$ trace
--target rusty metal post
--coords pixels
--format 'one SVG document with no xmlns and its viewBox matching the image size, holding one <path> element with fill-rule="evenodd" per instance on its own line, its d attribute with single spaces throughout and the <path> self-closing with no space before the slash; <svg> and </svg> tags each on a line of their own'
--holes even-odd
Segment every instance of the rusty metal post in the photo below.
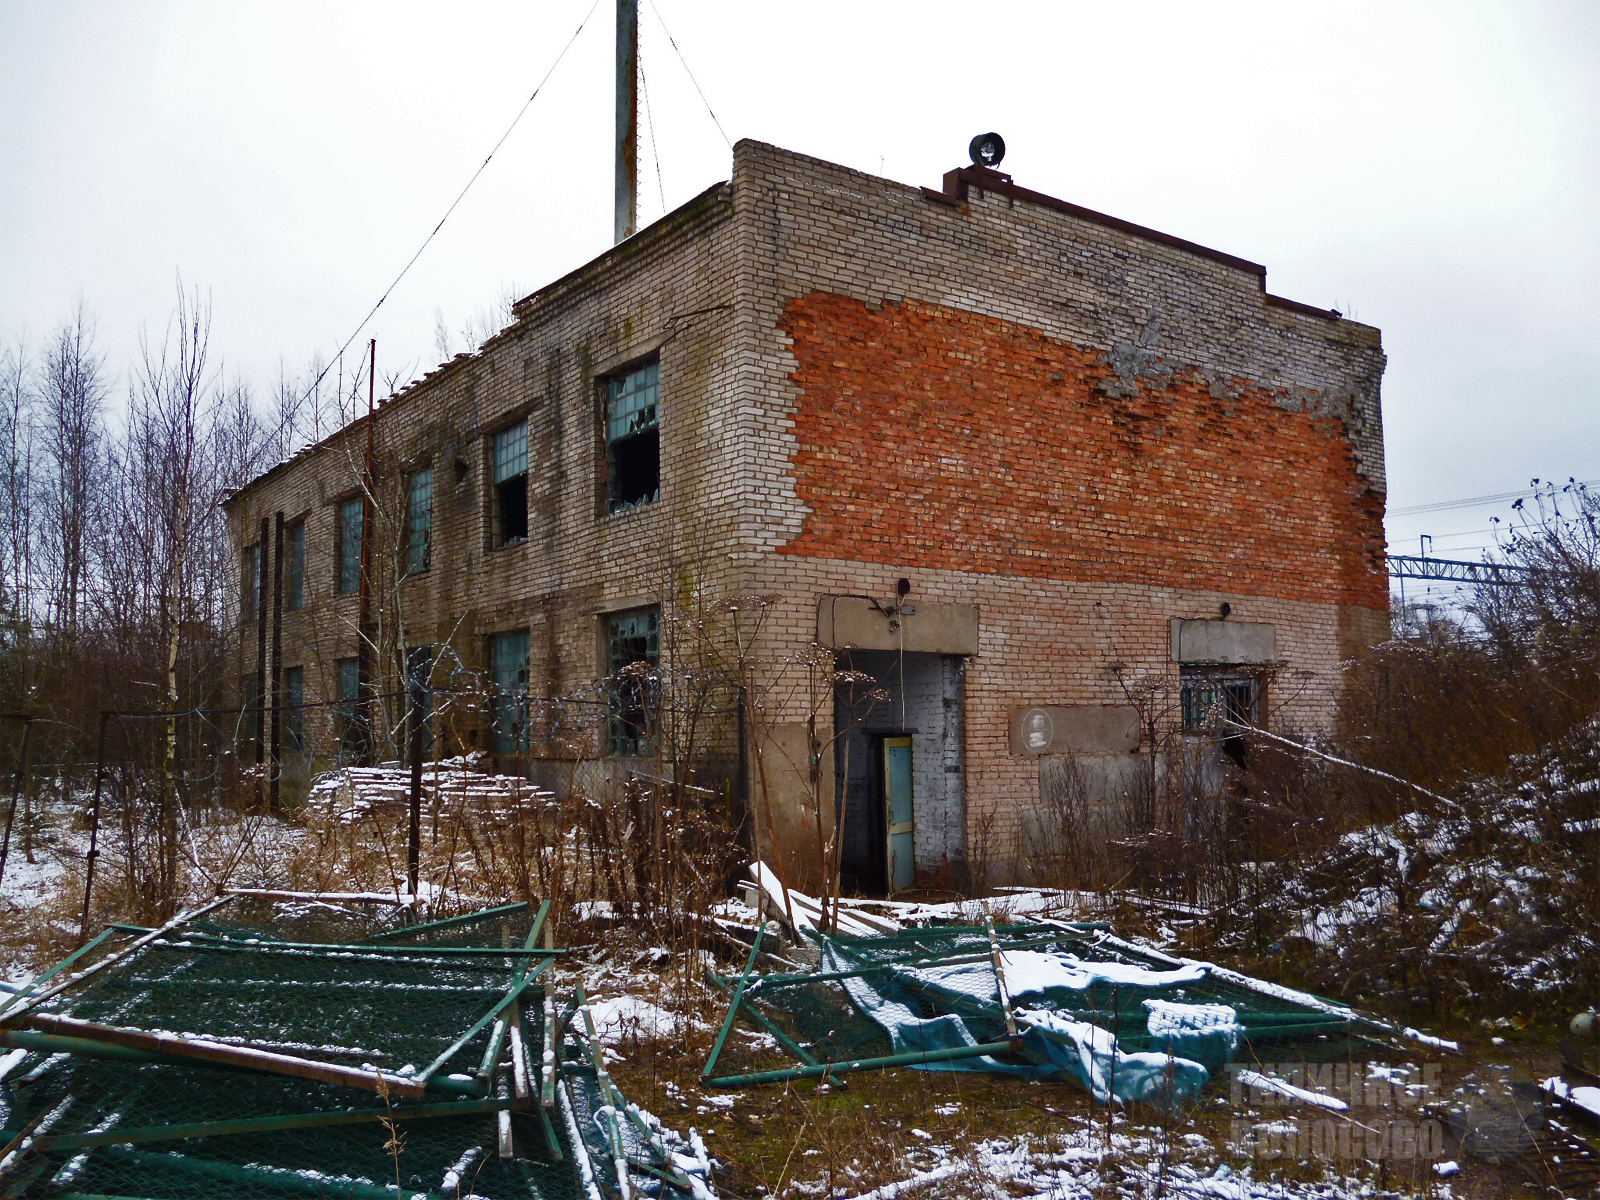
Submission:
<svg viewBox="0 0 1600 1200">
<path fill-rule="evenodd" d="M 0 881 L 2 881 L 7 863 L 15 818 L 29 770 L 32 717 L 23 717 L 24 729 L 20 755 L 19 768 L 16 775 L 11 805 L 6 821 L 3 839 L 0 843 Z"/>
<path fill-rule="evenodd" d="M 281 702 L 283 665 L 282 654 L 283 579 L 282 562 L 284 543 L 284 513 L 280 511 L 275 515 L 273 594 L 272 661 L 270 696 L 271 718 L 270 743 L 270 764 L 268 810 L 272 813 L 278 812 L 280 800 L 280 782 L 282 771 L 282 725 Z"/>
<path fill-rule="evenodd" d="M 256 693 L 252 715 L 255 738 L 255 761 L 258 766 L 264 763 L 266 744 L 264 721 L 264 709 L 267 675 L 267 657 L 266 586 L 265 573 L 269 531 L 269 519 L 264 516 L 261 520 L 255 576 L 255 602 L 258 631 L 258 656 L 256 672 Z"/>
<path fill-rule="evenodd" d="M 424 682 L 415 662 L 408 664 L 410 777 L 409 814 L 407 864 L 409 892 L 412 898 L 412 910 L 414 917 L 418 912 L 418 899 L 420 856 L 420 821 L 422 781 Z"/>
<path fill-rule="evenodd" d="M 620 243 L 637 231 L 637 124 L 638 0 L 617 0 L 616 45 L 616 77 L 614 243 Z"/>
<path fill-rule="evenodd" d="M 103 710 L 99 729 L 95 786 L 90 815 L 91 819 L 90 841 L 86 859 L 86 872 L 83 904 L 78 944 L 82 946 L 87 940 L 95 865 L 98 855 L 98 832 L 100 821 L 101 801 L 104 767 L 106 733 L 109 720 L 114 714 Z"/>
</svg>

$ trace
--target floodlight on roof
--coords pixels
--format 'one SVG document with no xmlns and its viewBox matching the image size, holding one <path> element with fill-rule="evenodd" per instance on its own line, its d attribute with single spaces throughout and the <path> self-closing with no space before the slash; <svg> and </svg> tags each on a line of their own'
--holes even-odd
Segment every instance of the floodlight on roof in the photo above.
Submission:
<svg viewBox="0 0 1600 1200">
<path fill-rule="evenodd" d="M 974 165 L 992 168 L 997 167 L 1004 157 L 1006 148 L 1003 138 L 997 133 L 991 132 L 975 136 L 969 144 L 969 155 Z"/>
</svg>

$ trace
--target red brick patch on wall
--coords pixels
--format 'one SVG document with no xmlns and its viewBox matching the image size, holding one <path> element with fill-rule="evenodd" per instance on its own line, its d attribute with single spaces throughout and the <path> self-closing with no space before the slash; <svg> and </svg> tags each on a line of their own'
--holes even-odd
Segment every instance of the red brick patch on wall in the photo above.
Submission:
<svg viewBox="0 0 1600 1200">
<path fill-rule="evenodd" d="M 1361 480 L 1342 421 L 1282 407 L 1273 391 L 1244 380 L 1229 380 L 1228 396 L 1213 397 L 1211 381 L 1184 369 L 1139 380 L 1139 395 L 1113 398 L 1098 386 L 1116 375 L 1104 351 L 1063 342 L 1031 328 L 949 308 L 906 302 L 874 311 L 855 299 L 818 293 L 788 303 L 784 324 L 798 363 L 793 466 L 799 499 L 810 509 L 801 532 L 782 553 L 1076 581 L 1129 582 L 1387 609 L 1381 499 Z"/>
</svg>

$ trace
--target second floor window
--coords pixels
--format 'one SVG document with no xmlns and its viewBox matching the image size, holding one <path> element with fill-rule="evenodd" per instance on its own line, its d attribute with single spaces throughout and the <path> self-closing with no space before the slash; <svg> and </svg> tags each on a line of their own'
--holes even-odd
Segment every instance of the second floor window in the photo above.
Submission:
<svg viewBox="0 0 1600 1200">
<path fill-rule="evenodd" d="M 659 387 L 659 363 L 652 362 L 607 382 L 606 426 L 608 495 L 608 512 L 617 512 L 654 501 L 660 494 L 660 453 L 658 411 Z"/>
<path fill-rule="evenodd" d="M 358 496 L 342 502 L 339 507 L 337 590 L 342 594 L 356 593 L 360 587 L 362 559 L 362 541 L 364 533 L 364 500 Z"/>
<path fill-rule="evenodd" d="M 247 622 L 257 620 L 261 614 L 262 594 L 262 545 L 258 543 L 244 548 L 241 567 L 241 620 Z"/>
<path fill-rule="evenodd" d="M 288 608 L 292 610 L 302 609 L 305 605 L 305 525 L 302 520 L 287 529 L 288 555 Z"/>
<path fill-rule="evenodd" d="M 412 475 L 409 497 L 407 531 L 407 573 L 415 573 L 427 570 L 430 561 L 432 504 L 433 500 L 433 473 L 431 467 L 425 467 Z"/>
<path fill-rule="evenodd" d="M 492 446 L 493 459 L 492 468 L 496 530 L 495 544 L 500 547 L 525 541 L 528 534 L 528 469 L 527 422 L 523 421 L 495 434 Z"/>
</svg>

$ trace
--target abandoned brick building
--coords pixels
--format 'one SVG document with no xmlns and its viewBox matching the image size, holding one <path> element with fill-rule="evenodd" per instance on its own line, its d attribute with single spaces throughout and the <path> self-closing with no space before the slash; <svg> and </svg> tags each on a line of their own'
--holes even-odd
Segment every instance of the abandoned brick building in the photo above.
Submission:
<svg viewBox="0 0 1600 1200">
<path fill-rule="evenodd" d="M 1085 780 L 1092 798 L 1112 804 L 1164 737 L 1226 717 L 1306 730 L 1330 723 L 1340 662 L 1387 635 L 1379 331 L 1266 292 L 1263 266 L 1035 193 L 982 166 L 950 171 L 939 190 L 908 186 L 746 140 L 735 147 L 732 177 L 515 306 L 515 322 L 471 355 L 459 355 L 358 421 L 257 478 L 228 504 L 246 574 L 237 673 L 251 697 L 265 690 L 286 705 L 355 700 L 408 663 L 481 678 L 491 697 L 483 716 L 428 731 L 438 753 L 479 747 L 547 782 L 651 768 L 640 714 L 597 700 L 594 719 L 535 720 L 524 698 L 577 697 L 630 661 L 670 661 L 690 640 L 666 630 L 705 597 L 768 597 L 750 659 L 756 672 L 795 671 L 811 650 L 877 679 L 890 698 L 864 707 L 843 695 L 810 709 L 800 689 L 767 688 L 761 714 L 777 838 L 815 873 L 805 747 L 807 713 L 847 733 L 823 748 L 824 822 L 843 808 L 844 871 L 863 891 L 893 890 L 959 868 L 971 855 L 1020 878 L 1063 770 Z M 306 710 L 286 709 L 285 762 L 313 753 Z M 364 597 L 363 559 L 390 583 Z M 369 436 L 374 447 L 370 507 L 361 490 Z M 356 631 L 389 621 L 362 652 Z M 738 787 L 752 788 L 748 749 Z"/>
</svg>

